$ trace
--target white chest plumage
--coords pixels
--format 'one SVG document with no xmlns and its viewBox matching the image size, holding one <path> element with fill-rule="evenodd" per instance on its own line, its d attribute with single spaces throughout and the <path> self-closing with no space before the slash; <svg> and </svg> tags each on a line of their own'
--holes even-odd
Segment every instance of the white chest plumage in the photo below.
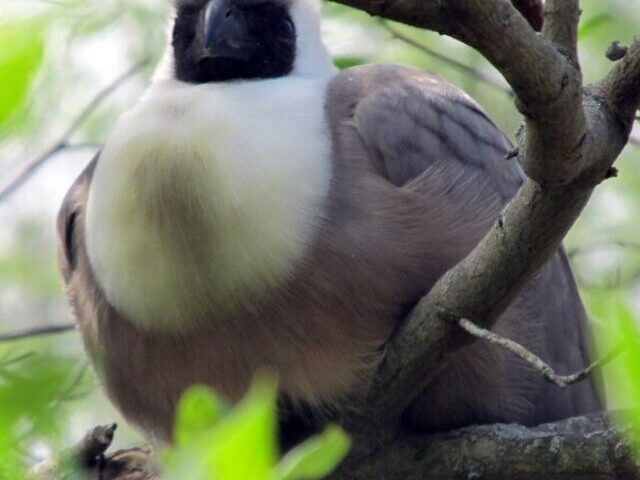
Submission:
<svg viewBox="0 0 640 480">
<path fill-rule="evenodd" d="M 190 85 L 171 80 L 156 82 L 137 106 L 121 117 L 103 149 L 93 177 L 87 209 L 87 250 L 94 273 L 109 302 L 139 327 L 153 330 L 178 331 L 193 328 L 195 323 L 207 321 L 207 313 L 217 309 L 223 315 L 239 305 L 248 306 L 271 287 L 291 276 L 305 255 L 321 220 L 331 175 L 331 144 L 323 108 L 328 78 L 286 77 L 272 80 L 218 84 Z"/>
</svg>

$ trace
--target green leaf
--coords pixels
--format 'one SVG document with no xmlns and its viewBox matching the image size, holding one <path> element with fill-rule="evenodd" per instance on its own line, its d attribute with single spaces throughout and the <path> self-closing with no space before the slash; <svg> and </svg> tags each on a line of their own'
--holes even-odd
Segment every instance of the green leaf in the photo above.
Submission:
<svg viewBox="0 0 640 480">
<path fill-rule="evenodd" d="M 579 30 L 578 35 L 581 40 L 588 37 L 601 27 L 607 24 L 612 22 L 614 18 L 611 14 L 607 13 L 602 13 L 604 14 L 599 14 L 592 17 L 583 22 Z"/>
<path fill-rule="evenodd" d="M 264 480 L 277 461 L 277 432 L 276 388 L 275 383 L 262 381 L 256 384 L 252 391 L 236 413 L 220 426 L 213 440 L 215 447 L 211 454 L 212 465 L 210 472 L 217 480 L 232 480 L 236 479 L 257 480 Z"/>
<path fill-rule="evenodd" d="M 24 451 L 28 444 L 37 438 L 45 437 L 51 441 L 66 421 L 61 412 L 62 402 L 76 390 L 82 378 L 75 373 L 76 360 L 45 353 L 19 354 L 13 353 L 5 347 L 0 345 L 0 480 L 10 480 L 24 478 Z"/>
<path fill-rule="evenodd" d="M 35 22 L 22 21 L 13 23 L 0 23 L 0 84 L 0 125 L 4 124 L 25 102 L 32 79 L 41 63 L 44 52 L 44 41 L 42 28 Z"/>
<path fill-rule="evenodd" d="M 175 434 L 175 440 L 177 445 L 183 445 L 189 441 L 189 439 L 201 434 L 214 427 L 220 420 L 226 408 L 212 390 L 207 387 L 201 386 L 193 386 L 183 396 L 177 408 Z"/>
<path fill-rule="evenodd" d="M 596 337 L 600 353 L 609 352 L 622 341 L 624 349 L 622 355 L 606 366 L 604 370 L 610 400 L 617 404 L 616 415 L 629 433 L 628 440 L 640 454 L 640 415 L 635 407 L 640 397 L 640 333 L 638 329 L 638 320 L 622 293 L 601 292 L 596 294 L 590 294 L 586 297 L 591 311 L 602 321 L 601 334 Z"/>
<path fill-rule="evenodd" d="M 165 455 L 166 478 L 178 480 L 266 480 L 277 460 L 277 432 L 276 385 L 274 381 L 267 379 L 260 379 L 239 406 L 207 429 L 201 429 L 192 424 L 189 426 L 177 425 L 182 444 Z M 209 405 L 209 413 L 205 415 L 209 424 L 214 417 Z M 196 418 L 181 412 L 190 422 Z"/>
<path fill-rule="evenodd" d="M 621 358 L 622 362 L 620 376 L 622 381 L 617 382 L 616 387 L 618 395 L 622 395 L 623 398 L 635 403 L 640 399 L 640 334 L 636 325 L 636 321 L 630 308 L 626 302 L 619 302 L 617 306 L 617 319 L 619 323 L 619 329 L 624 345 L 625 351 Z M 628 424 L 632 425 L 632 439 L 637 451 L 640 451 L 640 413 L 634 409 L 633 410 L 623 411 L 622 415 Z"/>
<path fill-rule="evenodd" d="M 287 454 L 276 468 L 272 476 L 272 480 L 315 480 L 323 478 L 330 474 L 344 458 L 350 449 L 350 440 L 343 430 L 336 426 L 329 426 L 322 435 L 309 440 Z"/>
<path fill-rule="evenodd" d="M 59 428 L 60 418 L 51 412 L 69 391 L 75 368 L 75 364 L 72 360 L 41 353 L 20 357 L 20 360 L 0 362 L 0 432 L 5 432 L 7 438 L 16 433 L 18 426 L 39 434 L 52 434 Z"/>
<path fill-rule="evenodd" d="M 334 64 L 338 69 L 343 70 L 364 64 L 367 62 L 366 59 L 359 57 L 347 56 L 338 57 L 334 58 Z"/>
</svg>

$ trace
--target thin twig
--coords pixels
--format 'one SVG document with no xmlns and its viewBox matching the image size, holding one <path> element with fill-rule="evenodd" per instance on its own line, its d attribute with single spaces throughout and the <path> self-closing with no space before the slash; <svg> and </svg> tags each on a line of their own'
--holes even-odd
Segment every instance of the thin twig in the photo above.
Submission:
<svg viewBox="0 0 640 480">
<path fill-rule="evenodd" d="M 43 165 L 50 159 L 60 152 L 71 147 L 69 144 L 71 138 L 94 111 L 123 84 L 138 73 L 148 62 L 144 61 L 137 64 L 121 75 L 106 87 L 95 95 L 95 97 L 89 102 L 54 145 L 37 157 L 23 165 L 13 177 L 0 188 L 0 202 L 4 201 L 17 190 Z M 88 144 L 78 144 L 83 146 Z"/>
<path fill-rule="evenodd" d="M 404 34 L 385 21 L 381 21 L 382 26 L 392 35 L 392 37 L 413 47 L 428 55 L 433 57 L 481 81 L 491 87 L 509 95 L 513 95 L 512 89 L 504 85 L 497 80 L 481 71 L 457 60 L 442 54 L 434 50 Z"/>
<path fill-rule="evenodd" d="M 515 341 L 505 338 L 490 331 L 477 326 L 472 322 L 466 319 L 460 319 L 458 323 L 466 332 L 475 337 L 486 341 L 494 345 L 502 347 L 516 355 L 542 374 L 545 379 L 561 388 L 580 382 L 589 376 L 594 370 L 603 366 L 610 362 L 624 351 L 624 345 L 622 342 L 615 347 L 603 357 L 595 361 L 586 368 L 576 373 L 564 376 L 556 374 L 552 367 L 547 364 L 540 358 Z"/>
<path fill-rule="evenodd" d="M 57 334 L 66 333 L 75 329 L 75 324 L 68 324 L 56 325 L 32 328 L 0 335 L 0 343 L 26 339 Z"/>
</svg>

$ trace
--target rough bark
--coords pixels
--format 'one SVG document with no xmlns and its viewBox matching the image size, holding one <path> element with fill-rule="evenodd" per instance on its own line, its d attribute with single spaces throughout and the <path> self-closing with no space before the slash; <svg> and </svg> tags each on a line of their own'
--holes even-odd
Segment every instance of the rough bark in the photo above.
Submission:
<svg viewBox="0 0 640 480">
<path fill-rule="evenodd" d="M 530 429 L 517 425 L 501 425 L 479 426 L 436 435 L 404 435 L 386 447 L 357 459 L 346 465 L 334 479 L 353 479 L 386 480 L 392 479 L 421 480 L 475 479 L 508 480 L 610 479 L 640 480 L 640 469 L 635 459 L 615 428 L 611 427 L 603 415 L 583 416 Z"/>
<path fill-rule="evenodd" d="M 533 479 L 556 480 L 569 478 L 591 480 L 618 479 L 631 480 L 640 479 L 640 467 L 626 444 L 605 415 L 589 415 L 531 428 L 515 425 L 477 426 L 435 435 L 402 435 L 385 447 L 352 459 L 330 479 L 403 480 L 440 480 L 467 479 L 516 480 Z M 84 464 L 90 480 L 161 480 L 151 450 L 137 449 L 122 451 L 101 457 L 108 445 L 90 438 L 103 427 L 97 427 L 74 450 L 80 463 Z M 56 480 L 54 464 L 48 463 L 46 470 L 41 468 L 36 480 Z M 91 449 L 94 462 L 86 463 L 88 447 L 97 443 L 104 447 L 98 456 Z"/>
</svg>

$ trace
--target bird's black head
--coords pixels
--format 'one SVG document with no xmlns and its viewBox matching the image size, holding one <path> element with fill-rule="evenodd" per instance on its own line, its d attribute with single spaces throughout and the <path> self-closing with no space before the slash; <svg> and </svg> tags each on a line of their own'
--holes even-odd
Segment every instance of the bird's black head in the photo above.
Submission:
<svg viewBox="0 0 640 480">
<path fill-rule="evenodd" d="M 199 83 L 222 82 L 236 80 L 263 79 L 285 76 L 291 72 L 294 66 L 296 53 L 296 28 L 288 10 L 288 3 L 282 0 L 180 0 L 176 4 L 177 10 L 172 40 L 176 78 L 184 82 Z"/>
</svg>

